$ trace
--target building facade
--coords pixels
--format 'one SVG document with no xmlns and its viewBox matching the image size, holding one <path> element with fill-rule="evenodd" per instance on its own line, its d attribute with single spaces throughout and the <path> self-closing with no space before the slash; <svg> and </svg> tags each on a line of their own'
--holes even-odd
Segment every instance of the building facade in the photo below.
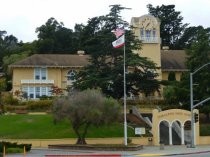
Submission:
<svg viewBox="0 0 210 157">
<path fill-rule="evenodd" d="M 52 96 L 52 86 L 57 87 L 63 90 L 63 91 L 75 81 L 75 76 L 78 70 L 82 67 L 88 64 L 88 57 L 90 56 L 84 55 L 69 55 L 39 54 L 35 54 L 19 62 L 13 63 L 10 67 L 13 73 L 12 82 L 12 89 L 13 95 L 17 95 L 14 93 L 20 93 L 24 94 L 23 98 L 24 97 L 28 99 L 37 99 L 43 96 Z M 20 90 L 22 92 L 16 92 Z"/>
<path fill-rule="evenodd" d="M 52 86 L 58 87 L 62 89 L 66 89 L 74 81 L 74 77 L 78 70 L 82 67 L 88 64 L 89 55 L 83 55 L 81 52 L 77 55 L 68 55 L 36 54 L 27 58 L 23 60 L 10 65 L 13 74 L 12 83 L 13 88 L 12 89 L 13 95 L 19 91 L 24 94 L 24 98 L 37 99 L 43 96 L 52 96 Z M 159 80 L 168 80 L 170 73 L 174 73 L 176 80 L 180 80 L 183 71 L 187 71 L 184 63 L 186 55 L 184 51 L 176 50 L 161 49 L 160 26 L 160 21 L 156 18 L 150 15 L 144 15 L 140 17 L 133 17 L 131 20 L 131 25 L 135 27 L 133 30 L 136 37 L 142 41 L 142 49 L 133 51 L 133 53 L 136 53 L 143 57 L 146 57 L 151 60 L 155 62 L 158 67 Z"/>
</svg>

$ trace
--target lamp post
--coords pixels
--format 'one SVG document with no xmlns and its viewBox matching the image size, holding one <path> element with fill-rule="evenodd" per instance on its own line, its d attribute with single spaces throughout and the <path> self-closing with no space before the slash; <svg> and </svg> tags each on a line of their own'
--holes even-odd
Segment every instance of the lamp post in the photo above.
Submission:
<svg viewBox="0 0 210 157">
<path fill-rule="evenodd" d="M 195 148 L 195 133 L 194 128 L 195 130 L 194 125 L 195 121 L 194 116 L 193 109 L 198 106 L 209 100 L 210 100 L 210 97 L 194 105 L 193 94 L 193 75 L 199 71 L 203 68 L 210 64 L 210 62 L 208 63 L 207 63 L 203 65 L 197 69 L 193 72 L 190 73 L 190 104 L 191 108 L 190 106 L 191 112 L 191 140 L 192 138 L 191 143 L 191 148 Z"/>
</svg>

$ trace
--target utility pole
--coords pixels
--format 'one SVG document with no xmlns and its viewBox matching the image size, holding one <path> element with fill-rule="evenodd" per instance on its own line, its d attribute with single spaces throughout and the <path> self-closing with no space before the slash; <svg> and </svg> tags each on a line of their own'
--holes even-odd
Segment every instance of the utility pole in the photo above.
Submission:
<svg viewBox="0 0 210 157">
<path fill-rule="evenodd" d="M 207 63 L 203 65 L 197 69 L 193 72 L 190 73 L 190 101 L 191 117 L 191 140 L 192 138 L 191 143 L 191 148 L 195 148 L 195 120 L 194 116 L 193 109 L 198 106 L 203 104 L 205 102 L 209 100 L 210 100 L 210 97 L 194 105 L 193 94 L 193 75 L 195 74 L 203 68 L 210 64 L 210 62 L 208 63 Z"/>
</svg>

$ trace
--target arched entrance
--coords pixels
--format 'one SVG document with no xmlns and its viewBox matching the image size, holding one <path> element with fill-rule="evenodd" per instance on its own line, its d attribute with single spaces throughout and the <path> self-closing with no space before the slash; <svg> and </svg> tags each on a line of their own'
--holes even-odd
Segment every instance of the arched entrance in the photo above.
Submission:
<svg viewBox="0 0 210 157">
<path fill-rule="evenodd" d="M 152 127 L 152 131 L 153 135 L 154 145 L 159 145 L 160 142 L 162 142 L 166 145 L 182 145 L 191 143 L 191 112 L 186 110 L 176 109 L 170 109 L 172 110 L 167 110 L 159 112 L 158 110 L 153 110 Z M 195 140 L 198 144 L 199 138 L 199 122 L 195 124 L 195 129 L 194 127 L 195 133 Z M 198 113 L 198 110 L 194 110 L 194 112 Z"/>
<path fill-rule="evenodd" d="M 191 121 L 187 120 L 184 124 L 184 143 L 187 144 L 191 143 L 191 138 L 192 140 L 191 135 Z"/>
<path fill-rule="evenodd" d="M 159 139 L 160 137 L 159 143 L 164 143 L 165 145 L 169 145 L 169 123 L 166 121 L 164 120 L 160 122 L 159 127 Z"/>
</svg>

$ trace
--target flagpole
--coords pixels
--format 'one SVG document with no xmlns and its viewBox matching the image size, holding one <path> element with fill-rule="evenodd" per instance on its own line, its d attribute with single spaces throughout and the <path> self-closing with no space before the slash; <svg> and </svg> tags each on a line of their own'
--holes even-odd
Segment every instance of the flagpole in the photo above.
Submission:
<svg viewBox="0 0 210 157">
<path fill-rule="evenodd" d="M 127 114 L 126 107 L 126 74 L 125 59 L 125 42 L 124 45 L 124 143 L 126 147 L 127 145 L 127 123 L 126 112 Z M 125 37 L 125 32 L 124 34 L 124 39 Z"/>
<path fill-rule="evenodd" d="M 125 58 L 125 30 L 119 29 L 114 30 L 112 31 L 115 35 L 117 39 L 117 41 L 116 39 L 113 43 L 112 41 L 112 44 L 114 48 L 119 48 L 123 46 L 124 50 L 123 59 L 123 69 L 124 67 L 123 77 L 124 93 L 124 143 L 126 147 L 127 145 L 127 123 L 126 112 L 127 114 L 126 109 L 126 73 Z"/>
</svg>

